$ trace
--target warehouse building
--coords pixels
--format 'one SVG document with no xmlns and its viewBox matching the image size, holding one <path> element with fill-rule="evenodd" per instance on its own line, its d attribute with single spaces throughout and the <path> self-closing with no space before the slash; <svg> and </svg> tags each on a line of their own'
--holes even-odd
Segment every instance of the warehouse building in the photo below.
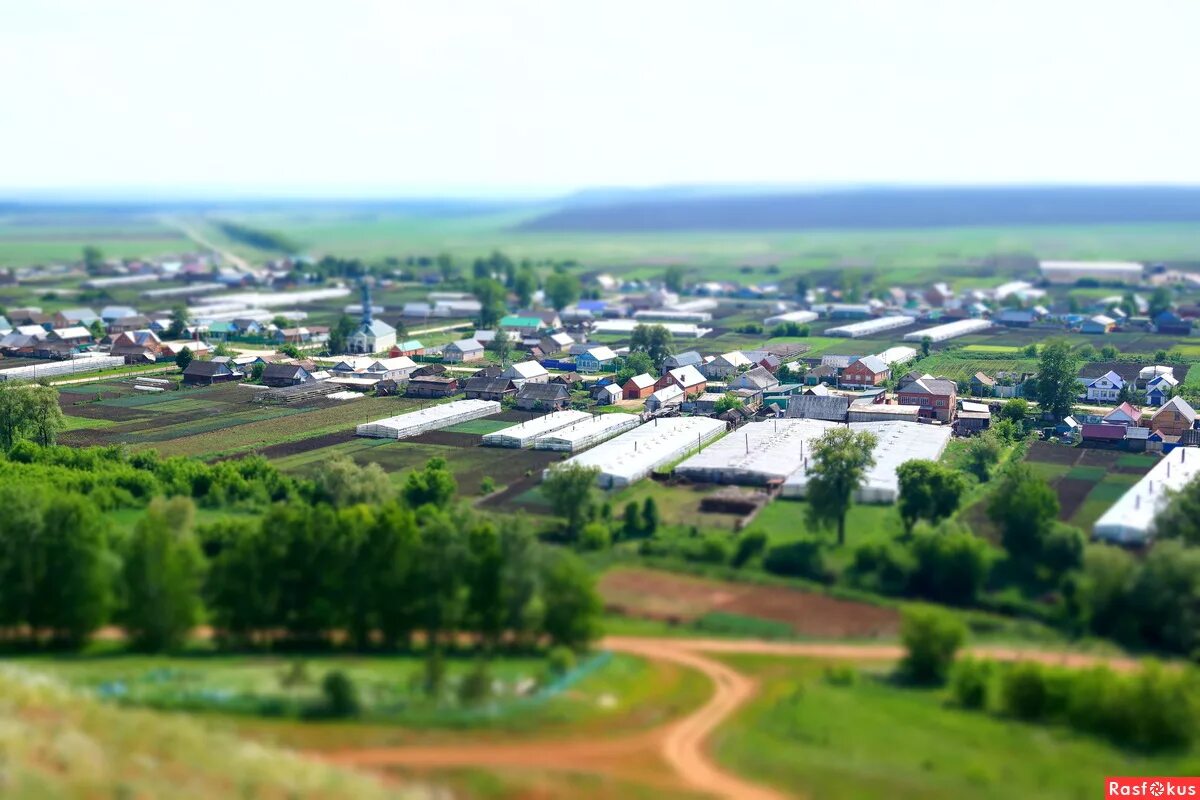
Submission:
<svg viewBox="0 0 1200 800">
<path fill-rule="evenodd" d="M 906 327 L 913 324 L 916 320 L 910 316 L 885 316 L 830 328 L 825 331 L 825 335 L 838 337 L 853 338 L 860 338 L 873 336 L 884 332 Z"/>
<path fill-rule="evenodd" d="M 1115 543 L 1134 545 L 1145 543 L 1154 536 L 1156 518 L 1168 504 L 1170 493 L 1181 489 L 1200 474 L 1200 450 L 1189 447 L 1178 447 L 1170 452 L 1098 519 L 1093 528 L 1094 538 Z"/>
<path fill-rule="evenodd" d="M 644 478 L 654 470 L 677 460 L 721 436 L 727 430 L 724 421 L 703 417 L 665 417 L 659 418 L 633 429 L 561 463 L 562 466 L 597 467 L 600 471 L 597 481 L 601 488 L 618 488 L 630 485 Z M 542 474 L 545 478 L 556 467 L 550 467 Z"/>
<path fill-rule="evenodd" d="M 749 485 L 764 485 L 782 481 L 803 466 L 809 453 L 809 443 L 837 425 L 836 423 L 812 419 L 789 419 L 785 418 L 749 423 L 682 462 L 675 470 L 676 475 L 700 482 Z"/>
<path fill-rule="evenodd" d="M 1094 280 L 1103 283 L 1115 283 L 1138 285 L 1142 283 L 1144 276 L 1144 268 L 1141 263 L 1133 262 L 1101 261 L 1051 261 L 1040 261 L 1039 267 L 1043 278 L 1051 284 L 1074 284 L 1080 280 Z"/>
</svg>

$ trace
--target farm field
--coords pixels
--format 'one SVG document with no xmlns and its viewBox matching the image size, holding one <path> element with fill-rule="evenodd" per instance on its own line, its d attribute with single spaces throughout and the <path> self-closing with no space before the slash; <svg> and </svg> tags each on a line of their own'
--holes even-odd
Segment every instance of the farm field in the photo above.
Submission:
<svg viewBox="0 0 1200 800">
<path fill-rule="evenodd" d="M 814 660 L 786 661 L 759 656 L 723 656 L 721 660 L 760 681 L 761 694 L 716 733 L 712 745 L 717 760 L 727 768 L 793 795 L 844 800 L 886 797 L 934 800 L 966 797 L 1005 800 L 1017 796 L 1067 800 L 1097 796 L 1104 775 L 1161 775 L 1194 774 L 1200 764 L 1196 751 L 1143 757 L 1092 738 L 1063 730 L 1001 719 L 948 706 L 943 691 L 906 688 L 892 682 L 879 665 L 862 666 L 852 680 L 829 678 L 828 665 Z"/>
</svg>

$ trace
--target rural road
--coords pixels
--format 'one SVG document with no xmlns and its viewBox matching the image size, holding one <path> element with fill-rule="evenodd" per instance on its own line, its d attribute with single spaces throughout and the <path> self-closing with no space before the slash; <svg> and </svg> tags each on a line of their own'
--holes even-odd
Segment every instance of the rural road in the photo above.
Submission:
<svg viewBox="0 0 1200 800">
<path fill-rule="evenodd" d="M 903 656 L 903 649 L 895 645 L 876 645 L 774 642 L 770 641 L 632 637 L 607 637 L 600 644 L 605 649 L 676 664 L 701 672 L 713 683 L 713 693 L 703 705 L 682 718 L 651 730 L 622 737 L 452 745 L 369 748 L 320 753 L 319 757 L 342 765 L 367 768 L 402 767 L 430 768 L 469 767 L 518 767 L 614 774 L 621 774 L 635 758 L 654 752 L 670 767 L 675 783 L 718 797 L 740 800 L 783 800 L 787 795 L 745 780 L 720 768 L 707 753 L 707 740 L 715 730 L 754 697 L 757 687 L 753 680 L 704 653 L 766 655 L 785 657 L 844 659 L 863 661 L 894 661 Z M 1027 660 L 1081 668 L 1101 663 L 1123 670 L 1136 668 L 1136 660 L 1091 656 L 1087 654 L 991 647 L 969 649 L 969 655 L 1005 661 Z"/>
<path fill-rule="evenodd" d="M 194 228 L 178 219 L 171 217 L 164 217 L 162 221 L 169 226 L 174 227 L 198 245 L 216 253 L 239 269 L 245 272 L 251 271 L 250 263 L 230 250 L 218 246 Z"/>
</svg>

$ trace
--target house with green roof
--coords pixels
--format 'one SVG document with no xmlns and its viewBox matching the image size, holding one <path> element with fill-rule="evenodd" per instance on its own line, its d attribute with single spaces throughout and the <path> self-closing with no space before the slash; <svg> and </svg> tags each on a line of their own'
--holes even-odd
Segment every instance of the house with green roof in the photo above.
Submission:
<svg viewBox="0 0 1200 800">
<path fill-rule="evenodd" d="M 519 332 L 523 336 L 531 336 L 536 334 L 541 330 L 547 327 L 545 323 L 541 318 L 534 316 L 507 315 L 500 320 L 499 327 L 506 330 Z"/>
</svg>

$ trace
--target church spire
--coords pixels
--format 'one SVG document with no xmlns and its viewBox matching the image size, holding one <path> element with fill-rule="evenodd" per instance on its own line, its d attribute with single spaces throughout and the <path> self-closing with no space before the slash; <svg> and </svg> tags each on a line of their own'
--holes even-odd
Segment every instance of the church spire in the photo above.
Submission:
<svg viewBox="0 0 1200 800">
<path fill-rule="evenodd" d="M 361 283 L 361 302 L 362 314 L 361 321 L 363 326 L 370 326 L 372 322 L 372 304 L 371 300 L 370 287 L 366 279 L 363 279 Z"/>
</svg>

